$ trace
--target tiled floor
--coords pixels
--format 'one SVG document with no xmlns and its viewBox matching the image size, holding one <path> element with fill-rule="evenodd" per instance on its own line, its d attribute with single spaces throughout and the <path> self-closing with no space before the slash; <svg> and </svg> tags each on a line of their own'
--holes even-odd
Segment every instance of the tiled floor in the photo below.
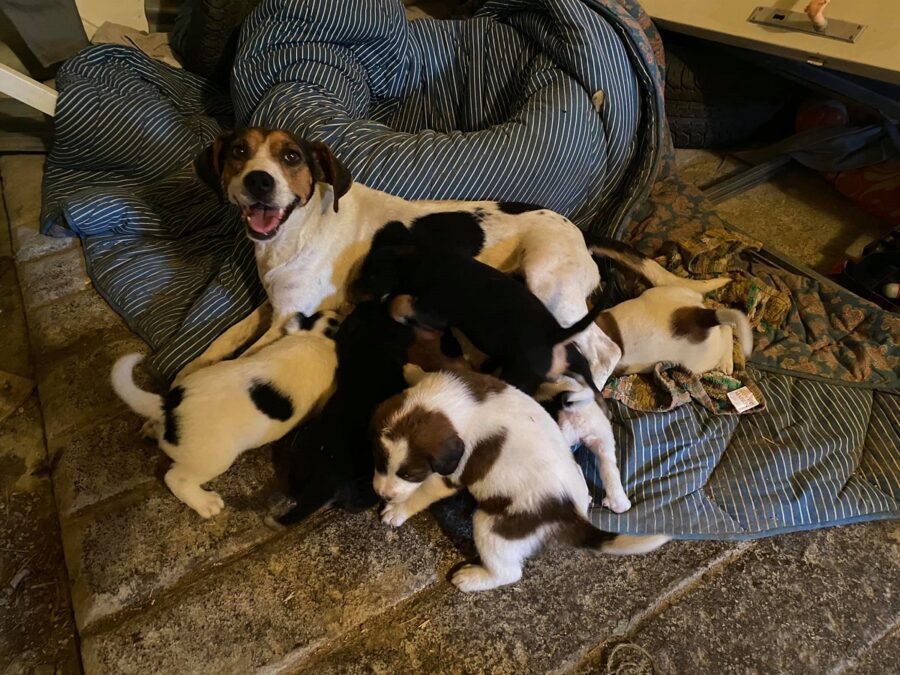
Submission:
<svg viewBox="0 0 900 675">
<path fill-rule="evenodd" d="M 40 157 L 3 157 L 0 162 L 12 237 L 0 226 L 3 337 L 0 348 L 0 506 L 5 524 L 0 532 L 0 672 L 77 672 L 79 654 L 86 673 L 289 672 L 476 672 L 757 673 L 900 673 L 900 601 L 897 596 L 900 525 L 882 522 L 741 543 L 675 542 L 639 559 L 616 559 L 563 548 L 550 548 L 529 563 L 524 579 L 514 586 L 475 596 L 460 594 L 446 580 L 448 570 L 472 554 L 464 500 L 442 505 L 393 532 L 379 525 L 372 514 L 325 513 L 286 533 L 275 533 L 262 524 L 274 498 L 272 468 L 266 449 L 249 453 L 215 484 L 229 506 L 220 516 L 204 522 L 169 494 L 159 478 L 164 459 L 156 448 L 138 439 L 138 420 L 122 408 L 105 383 L 110 364 L 119 354 L 143 347 L 86 282 L 78 243 L 43 238 L 37 232 Z M 819 178 L 792 174 L 719 207 L 729 218 L 752 234 L 821 269 L 882 227 L 826 195 Z M 716 159 L 696 154 L 680 158 L 697 180 L 715 170 Z"/>
</svg>

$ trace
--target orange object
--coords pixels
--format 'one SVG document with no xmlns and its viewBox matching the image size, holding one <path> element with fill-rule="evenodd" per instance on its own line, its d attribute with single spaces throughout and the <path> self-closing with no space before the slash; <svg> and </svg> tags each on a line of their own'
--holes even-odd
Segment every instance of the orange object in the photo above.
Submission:
<svg viewBox="0 0 900 675">
<path fill-rule="evenodd" d="M 900 226 L 900 160 L 890 160 L 868 167 L 829 174 L 825 174 L 834 184 L 838 191 L 858 204 L 865 210 L 886 220 L 896 226 Z"/>
</svg>

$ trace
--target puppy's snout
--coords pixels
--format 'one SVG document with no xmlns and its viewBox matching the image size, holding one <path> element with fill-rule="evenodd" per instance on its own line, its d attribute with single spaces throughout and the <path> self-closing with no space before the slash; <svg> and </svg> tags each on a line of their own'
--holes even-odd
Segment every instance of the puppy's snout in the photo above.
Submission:
<svg viewBox="0 0 900 675">
<path fill-rule="evenodd" d="M 266 200 L 271 194 L 275 186 L 275 179 L 266 171 L 255 170 L 246 174 L 243 181 L 246 191 L 253 197 L 261 201 Z"/>
<path fill-rule="evenodd" d="M 376 472 L 373 482 L 374 491 L 387 503 L 392 501 L 398 496 L 398 492 L 385 475 Z"/>
<path fill-rule="evenodd" d="M 376 493 L 386 502 L 391 502 L 397 495 L 397 491 L 390 486 L 384 481 L 380 481 L 380 483 L 375 486 Z"/>
</svg>

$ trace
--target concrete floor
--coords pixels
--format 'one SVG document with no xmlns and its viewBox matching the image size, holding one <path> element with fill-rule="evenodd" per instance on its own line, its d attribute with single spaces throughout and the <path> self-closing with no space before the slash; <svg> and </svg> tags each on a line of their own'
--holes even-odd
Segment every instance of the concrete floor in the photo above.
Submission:
<svg viewBox="0 0 900 675">
<path fill-rule="evenodd" d="M 273 533 L 262 522 L 273 501 L 271 461 L 266 450 L 248 453 L 215 484 L 229 506 L 219 517 L 204 522 L 169 494 L 159 477 L 165 461 L 157 449 L 138 439 L 139 421 L 120 406 L 105 381 L 111 363 L 122 353 L 144 348 L 89 285 L 78 243 L 37 235 L 41 157 L 0 157 L 7 221 L 0 222 L 0 311 L 5 335 L 0 345 L 0 519 L 0 672 L 123 673 L 371 672 L 814 673 L 900 673 L 900 601 L 897 596 L 900 524 L 885 522 L 803 533 L 744 543 L 674 542 L 645 557 L 618 560 L 560 547 L 546 550 L 529 563 L 521 583 L 474 597 L 458 593 L 445 579 L 450 568 L 473 555 L 465 500 L 443 504 L 391 532 L 370 514 L 322 513 L 288 533 Z M 829 194 L 820 178 L 793 172 L 721 206 L 720 211 L 745 230 L 820 270 L 884 228 Z M 707 154 L 681 153 L 680 161 L 698 183 L 716 169 L 719 160 Z"/>
</svg>

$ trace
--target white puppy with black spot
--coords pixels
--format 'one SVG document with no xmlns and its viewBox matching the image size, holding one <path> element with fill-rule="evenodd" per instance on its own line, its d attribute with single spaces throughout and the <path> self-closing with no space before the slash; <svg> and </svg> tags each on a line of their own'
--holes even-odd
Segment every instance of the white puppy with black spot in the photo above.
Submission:
<svg viewBox="0 0 900 675">
<path fill-rule="evenodd" d="M 516 582 L 521 577 L 523 562 L 550 537 L 559 537 L 579 546 L 618 554 L 650 552 L 670 539 L 664 535 L 638 536 L 616 535 L 596 529 L 586 518 L 590 497 L 585 480 L 556 422 L 534 399 L 492 377 L 443 372 L 426 375 L 413 387 L 383 404 L 373 419 L 375 465 L 374 488 L 388 502 L 381 516 L 384 522 L 396 527 L 431 504 L 466 487 L 479 504 L 473 518 L 475 542 L 482 564 L 464 566 L 453 575 L 452 582 L 462 591 L 481 591 Z"/>
<path fill-rule="evenodd" d="M 595 321 L 620 348 L 621 356 L 614 370 L 616 375 L 650 372 L 655 364 L 663 361 L 675 363 L 699 375 L 714 369 L 730 375 L 733 371 L 733 336 L 737 335 L 744 356 L 749 358 L 753 347 L 753 332 L 747 316 L 741 311 L 729 308 L 715 309 L 705 307 L 701 293 L 691 289 L 674 286 L 663 286 L 648 289 L 636 298 L 622 302 L 602 312 Z"/>
<path fill-rule="evenodd" d="M 174 461 L 164 478 L 174 495 L 206 519 L 218 514 L 225 505 L 219 494 L 203 489 L 202 485 L 224 473 L 242 452 L 278 440 L 327 399 L 336 367 L 335 343 L 326 335 L 335 325 L 334 317 L 329 313 L 316 319 L 310 330 L 303 330 L 299 319 L 284 324 L 286 335 L 251 356 L 220 362 L 187 375 L 163 397 L 136 387 L 133 378 L 133 368 L 144 356 L 134 353 L 121 357 L 113 367 L 111 377 L 113 389 L 134 412 L 146 418 L 145 433 L 156 438 L 160 448 Z"/>
</svg>

